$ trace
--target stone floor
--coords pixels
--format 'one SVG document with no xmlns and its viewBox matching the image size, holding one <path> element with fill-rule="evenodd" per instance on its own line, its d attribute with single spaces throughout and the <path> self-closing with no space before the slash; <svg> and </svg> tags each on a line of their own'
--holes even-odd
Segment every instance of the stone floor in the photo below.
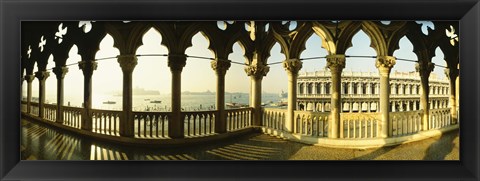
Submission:
<svg viewBox="0 0 480 181">
<path fill-rule="evenodd" d="M 458 130 L 425 140 L 396 146 L 362 150 L 358 149 L 347 149 L 327 148 L 288 141 L 260 133 L 234 138 L 217 143 L 175 148 L 171 149 L 165 148 L 149 148 L 122 146 L 88 139 L 25 120 L 22 120 L 21 159 L 26 160 L 459 160 L 459 137 Z"/>
</svg>

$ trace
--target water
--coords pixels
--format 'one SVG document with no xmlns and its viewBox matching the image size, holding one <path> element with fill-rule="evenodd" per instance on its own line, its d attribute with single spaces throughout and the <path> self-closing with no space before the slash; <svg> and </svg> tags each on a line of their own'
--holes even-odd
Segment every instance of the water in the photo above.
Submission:
<svg viewBox="0 0 480 181">
<path fill-rule="evenodd" d="M 163 94 L 159 95 L 134 95 L 132 99 L 133 103 L 132 111 L 171 111 L 171 96 L 168 94 Z M 199 95 L 189 94 L 182 94 L 181 106 L 184 111 L 191 111 L 212 110 L 216 109 L 216 94 L 203 94 Z M 115 110 L 122 110 L 122 96 L 94 94 L 92 98 L 92 106 L 94 109 Z M 232 102 L 247 105 L 249 104 L 249 93 L 227 93 L 225 96 L 225 103 Z M 76 107 L 82 107 L 83 97 L 65 97 L 64 103 L 68 106 L 69 101 L 71 106 Z M 265 103 L 278 102 L 281 98 L 276 94 L 262 93 L 262 102 Z M 108 101 L 116 102 L 114 104 L 103 104 Z M 161 101 L 161 103 L 151 103 L 151 101 Z M 56 102 L 53 100 L 47 100 L 47 102 Z"/>
</svg>

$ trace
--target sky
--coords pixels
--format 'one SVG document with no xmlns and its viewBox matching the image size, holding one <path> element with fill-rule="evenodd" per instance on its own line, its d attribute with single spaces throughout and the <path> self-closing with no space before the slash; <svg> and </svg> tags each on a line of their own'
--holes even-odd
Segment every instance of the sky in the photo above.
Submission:
<svg viewBox="0 0 480 181">
<path fill-rule="evenodd" d="M 138 63 L 133 73 L 133 87 L 139 87 L 151 90 L 157 90 L 164 94 L 170 94 L 171 88 L 171 74 L 167 62 L 167 57 L 138 57 Z M 182 91 L 200 92 L 209 91 L 216 92 L 216 75 L 210 64 L 211 60 L 188 58 L 182 73 Z M 116 59 L 98 60 L 98 66 L 93 75 L 92 87 L 93 91 L 93 99 L 104 94 L 111 94 L 116 91 L 121 95 L 123 77 L 121 69 Z M 281 64 L 270 65 L 270 71 L 263 79 L 262 86 L 263 92 L 273 93 L 277 94 L 282 91 L 287 91 L 287 74 Z M 233 64 L 227 72 L 225 90 L 229 92 L 241 92 L 248 93 L 250 88 L 250 78 L 246 75 L 243 65 Z M 71 65 L 63 83 L 65 84 L 64 97 L 71 99 L 82 99 L 83 91 L 83 74 L 77 65 Z M 160 44 L 162 38 L 160 34 L 152 28 L 143 36 L 143 45 L 137 49 L 137 55 L 152 54 L 168 54 L 167 48 Z M 346 50 L 346 55 L 376 56 L 375 50 L 370 47 L 370 39 L 361 29 L 352 39 L 353 46 Z M 344 71 L 378 72 L 374 58 L 347 58 Z M 186 54 L 214 58 L 214 54 L 208 49 L 209 42 L 201 33 L 197 33 L 192 40 L 193 46 L 186 50 Z M 321 38 L 314 33 L 306 42 L 306 49 L 299 58 L 319 57 L 327 55 L 327 51 L 321 47 Z M 101 41 L 100 50 L 96 53 L 96 58 L 114 57 L 120 53 L 113 45 L 113 39 L 109 34 Z M 400 48 L 393 53 L 395 57 L 406 59 L 417 60 L 416 56 L 413 52 L 413 46 L 407 38 L 403 37 L 399 42 Z M 311 72 L 324 69 L 326 63 L 325 59 L 304 60 L 301 72 Z M 52 71 L 46 82 L 47 100 L 55 100 L 56 94 L 56 78 Z M 278 42 L 272 47 L 267 63 L 282 62 L 286 58 L 281 52 Z M 235 43 L 233 47 L 233 52 L 227 58 L 235 62 L 245 62 L 244 53 L 239 44 Z M 408 72 L 416 70 L 413 62 L 397 61 L 392 71 Z M 75 46 L 70 50 L 67 64 L 74 64 L 82 60 L 77 53 L 77 47 Z M 437 48 L 433 62 L 438 65 L 446 66 L 441 49 Z M 434 72 L 441 77 L 445 77 L 443 67 L 435 67 Z M 33 85 L 33 95 L 38 95 L 38 80 L 34 80 Z M 425 34 L 427 25 L 434 28 L 430 22 L 423 22 L 422 30 Z M 47 70 L 54 67 L 52 55 L 47 66 Z M 291 28 L 295 27 L 297 23 L 292 23 Z M 23 90 L 25 96 L 26 94 L 25 83 Z M 34 72 L 38 71 L 35 67 Z"/>
</svg>

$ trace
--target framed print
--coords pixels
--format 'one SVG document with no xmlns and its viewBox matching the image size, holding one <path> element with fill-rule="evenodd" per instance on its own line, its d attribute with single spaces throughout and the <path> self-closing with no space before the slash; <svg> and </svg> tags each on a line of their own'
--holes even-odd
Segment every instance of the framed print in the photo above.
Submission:
<svg viewBox="0 0 480 181">
<path fill-rule="evenodd" d="M 7 180 L 54 179 L 150 179 L 221 180 L 228 179 L 251 180 L 266 179 L 291 180 L 439 180 L 478 180 L 478 85 L 479 4 L 474 0 L 421 2 L 411 1 L 376 2 L 322 1 L 244 1 L 181 1 L 175 2 L 155 1 L 95 1 L 86 2 L 68 1 L 1 1 L 1 29 L 2 46 L 0 110 L 1 146 L 1 178 Z"/>
</svg>

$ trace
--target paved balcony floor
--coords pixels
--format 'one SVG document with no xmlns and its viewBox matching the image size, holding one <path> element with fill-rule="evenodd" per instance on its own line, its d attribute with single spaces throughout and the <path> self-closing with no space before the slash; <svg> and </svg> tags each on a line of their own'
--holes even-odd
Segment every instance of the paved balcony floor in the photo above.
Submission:
<svg viewBox="0 0 480 181">
<path fill-rule="evenodd" d="M 252 134 L 215 143 L 206 144 L 175 148 L 147 148 L 128 146 L 123 146 L 92 140 L 75 135 L 40 124 L 22 119 L 21 140 L 21 159 L 26 160 L 459 160 L 459 130 L 443 134 L 443 135 L 420 141 L 396 146 L 362 150 L 356 149 L 342 149 L 319 147 L 285 140 L 260 133 Z"/>
</svg>

